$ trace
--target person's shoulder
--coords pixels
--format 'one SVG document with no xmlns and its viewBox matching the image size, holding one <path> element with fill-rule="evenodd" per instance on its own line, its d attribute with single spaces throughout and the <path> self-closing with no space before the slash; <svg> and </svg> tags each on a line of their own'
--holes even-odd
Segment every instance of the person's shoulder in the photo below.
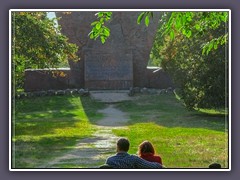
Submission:
<svg viewBox="0 0 240 180">
<path fill-rule="evenodd" d="M 160 156 L 156 156 L 156 158 L 161 164 L 162 162 L 162 158 Z"/>
<path fill-rule="evenodd" d="M 138 156 L 134 154 L 130 154 L 130 156 L 134 157 L 138 157 Z"/>
<path fill-rule="evenodd" d="M 158 155 L 156 155 L 153 157 L 161 159 L 162 158 Z"/>
<path fill-rule="evenodd" d="M 143 159 L 138 156 L 133 154 L 132 154 L 129 156 L 134 159 L 140 159 L 138 158 Z"/>
<path fill-rule="evenodd" d="M 109 157 L 106 159 L 106 163 L 107 162 L 111 161 L 115 159 L 116 155 L 114 155 Z"/>
</svg>

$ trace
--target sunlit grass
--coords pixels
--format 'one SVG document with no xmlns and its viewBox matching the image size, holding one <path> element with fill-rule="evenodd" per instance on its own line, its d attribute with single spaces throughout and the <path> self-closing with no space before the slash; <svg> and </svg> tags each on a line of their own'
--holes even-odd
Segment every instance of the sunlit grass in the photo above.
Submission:
<svg viewBox="0 0 240 180">
<path fill-rule="evenodd" d="M 201 109 L 196 109 L 197 111 L 211 115 L 227 115 L 228 113 L 228 109 L 207 109 L 199 108 Z"/>
<path fill-rule="evenodd" d="M 58 97 L 46 97 L 16 100 L 15 112 L 13 116 L 12 124 L 13 136 L 12 135 L 13 143 L 13 159 L 12 166 L 15 168 L 35 168 L 52 159 L 73 148 L 74 146 L 81 138 L 90 137 L 95 130 L 89 119 L 96 120 L 102 117 L 102 115 L 97 113 L 97 109 L 105 107 L 102 103 L 96 102 L 90 99 L 90 97 L 68 96 Z"/>
<path fill-rule="evenodd" d="M 128 137 L 131 143 L 130 153 L 136 154 L 138 146 L 142 141 L 147 140 L 151 141 L 155 147 L 157 152 L 162 156 L 164 165 L 170 168 L 207 168 L 210 163 L 217 162 L 227 169 L 228 165 L 228 127 L 227 112 L 224 110 L 214 110 L 210 109 L 198 111 L 188 111 L 176 98 L 173 94 L 167 94 L 158 96 L 154 95 L 152 96 L 139 96 L 137 100 L 133 101 L 123 102 L 118 105 L 123 111 L 127 111 L 131 119 L 128 123 L 128 130 L 112 130 L 117 136 Z"/>
</svg>

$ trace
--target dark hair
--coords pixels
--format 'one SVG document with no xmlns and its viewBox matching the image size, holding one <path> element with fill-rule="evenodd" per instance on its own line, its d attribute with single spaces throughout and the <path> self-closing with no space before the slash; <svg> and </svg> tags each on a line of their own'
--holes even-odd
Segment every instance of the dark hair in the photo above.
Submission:
<svg viewBox="0 0 240 180">
<path fill-rule="evenodd" d="M 130 144 L 128 140 L 129 139 L 124 138 L 120 138 L 117 142 L 117 146 L 119 151 L 123 151 L 127 152 L 129 149 Z"/>
<path fill-rule="evenodd" d="M 215 163 L 213 163 L 209 165 L 209 168 L 214 169 L 216 169 L 221 168 L 221 164 Z"/>
<path fill-rule="evenodd" d="M 108 165 L 109 164 L 104 164 L 102 165 L 98 168 L 105 169 L 112 169 L 112 166 Z"/>
<path fill-rule="evenodd" d="M 144 153 L 151 153 L 155 154 L 155 151 L 153 145 L 148 141 L 143 141 L 139 146 L 138 151 L 138 155 L 140 155 L 140 156 Z"/>
</svg>

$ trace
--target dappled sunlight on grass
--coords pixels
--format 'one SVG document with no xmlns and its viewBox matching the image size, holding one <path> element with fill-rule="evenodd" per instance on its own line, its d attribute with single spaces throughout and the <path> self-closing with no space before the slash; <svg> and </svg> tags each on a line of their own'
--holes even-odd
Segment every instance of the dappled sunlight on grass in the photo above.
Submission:
<svg viewBox="0 0 240 180">
<path fill-rule="evenodd" d="M 13 165 L 17 168 L 34 168 L 39 166 L 45 162 L 58 156 L 68 150 L 75 147 L 73 146 L 82 138 L 90 137 L 95 131 L 95 127 L 92 126 L 89 119 L 96 119 L 100 116 L 96 112 L 100 103 L 93 104 L 95 103 L 88 97 L 81 98 L 78 96 L 57 96 L 55 97 L 40 97 L 28 99 L 20 99 L 16 101 L 15 114 L 13 121 L 13 132 L 14 134 L 12 138 L 14 143 L 13 148 L 14 161 Z"/>
</svg>

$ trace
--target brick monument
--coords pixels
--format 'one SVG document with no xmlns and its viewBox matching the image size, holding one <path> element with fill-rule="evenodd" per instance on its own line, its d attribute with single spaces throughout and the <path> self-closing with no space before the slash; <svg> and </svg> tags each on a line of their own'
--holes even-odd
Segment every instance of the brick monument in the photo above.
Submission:
<svg viewBox="0 0 240 180">
<path fill-rule="evenodd" d="M 144 23 L 137 25 L 137 17 L 142 12 L 113 12 L 111 20 L 106 25 L 111 29 L 111 35 L 103 45 L 99 40 L 91 40 L 88 35 L 91 30 L 91 22 L 96 20 L 95 12 L 82 12 L 74 12 L 68 13 L 60 12 L 56 12 L 57 17 L 61 17 L 58 23 L 62 26 L 62 33 L 68 37 L 70 42 L 77 44 L 79 46 L 78 55 L 81 58 L 79 62 L 68 61 L 71 69 L 71 75 L 70 84 L 76 87 L 87 88 L 91 90 L 104 89 L 112 89 L 116 90 L 121 89 L 128 89 L 135 86 L 142 87 L 148 86 L 147 64 L 149 60 L 149 55 L 152 47 L 155 34 L 157 29 L 159 17 L 159 12 L 154 12 L 154 17 L 147 28 Z"/>
</svg>

